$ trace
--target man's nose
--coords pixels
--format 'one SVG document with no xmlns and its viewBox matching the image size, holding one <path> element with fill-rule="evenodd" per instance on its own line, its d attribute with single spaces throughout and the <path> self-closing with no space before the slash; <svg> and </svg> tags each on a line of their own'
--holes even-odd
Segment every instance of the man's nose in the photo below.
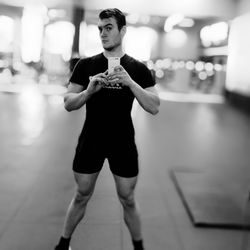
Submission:
<svg viewBox="0 0 250 250">
<path fill-rule="evenodd" d="M 104 29 L 102 30 L 100 35 L 102 36 L 100 37 L 106 37 L 107 34 L 106 33 Z"/>
</svg>

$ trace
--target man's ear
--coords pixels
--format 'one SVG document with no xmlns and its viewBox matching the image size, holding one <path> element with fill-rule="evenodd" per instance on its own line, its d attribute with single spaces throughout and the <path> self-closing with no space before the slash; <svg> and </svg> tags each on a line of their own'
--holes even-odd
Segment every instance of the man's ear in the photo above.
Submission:
<svg viewBox="0 0 250 250">
<path fill-rule="evenodd" d="M 126 35 L 127 28 L 128 27 L 124 26 L 122 27 L 120 32 L 121 32 L 122 37 L 124 37 L 125 33 Z"/>
</svg>

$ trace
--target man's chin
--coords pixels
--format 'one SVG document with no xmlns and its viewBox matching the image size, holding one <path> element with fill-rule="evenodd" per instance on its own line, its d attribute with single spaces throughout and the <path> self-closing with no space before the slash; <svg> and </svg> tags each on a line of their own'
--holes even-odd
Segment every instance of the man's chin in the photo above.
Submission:
<svg viewBox="0 0 250 250">
<path fill-rule="evenodd" d="M 108 51 L 111 51 L 115 48 L 112 46 L 103 46 L 104 49 Z"/>
</svg>

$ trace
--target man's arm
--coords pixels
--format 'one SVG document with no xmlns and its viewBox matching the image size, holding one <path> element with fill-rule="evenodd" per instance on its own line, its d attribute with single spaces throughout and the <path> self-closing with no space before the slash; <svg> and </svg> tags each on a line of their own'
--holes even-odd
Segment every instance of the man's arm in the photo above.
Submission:
<svg viewBox="0 0 250 250">
<path fill-rule="evenodd" d="M 90 96 L 87 90 L 83 90 L 83 86 L 74 83 L 70 83 L 68 87 L 68 91 L 67 92 L 64 96 L 64 106 L 66 110 L 70 112 L 71 111 L 76 110 L 82 107 L 86 102 L 89 98 Z"/>
<path fill-rule="evenodd" d="M 149 87 L 144 89 L 132 79 L 126 71 L 122 66 L 118 66 L 116 67 L 115 68 L 115 72 L 108 75 L 107 79 L 110 84 L 121 84 L 121 85 L 129 87 L 132 92 L 137 100 L 144 110 L 154 115 L 158 113 L 159 112 L 160 100 L 156 90 L 154 87 Z"/>
<path fill-rule="evenodd" d="M 159 112 L 160 100 L 157 92 L 155 88 L 156 87 L 149 87 L 144 89 L 138 84 L 133 81 L 130 86 L 130 88 L 138 102 L 142 107 L 143 109 L 152 114 L 155 115 Z"/>
<path fill-rule="evenodd" d="M 93 94 L 100 90 L 103 86 L 103 85 L 107 83 L 106 76 L 107 72 L 105 72 L 96 75 L 92 77 L 91 78 L 87 88 L 85 91 L 83 86 L 75 83 L 71 83 L 69 84 L 67 93 L 64 96 L 64 106 L 66 110 L 70 112 L 71 111 L 76 110 L 82 107 Z"/>
</svg>

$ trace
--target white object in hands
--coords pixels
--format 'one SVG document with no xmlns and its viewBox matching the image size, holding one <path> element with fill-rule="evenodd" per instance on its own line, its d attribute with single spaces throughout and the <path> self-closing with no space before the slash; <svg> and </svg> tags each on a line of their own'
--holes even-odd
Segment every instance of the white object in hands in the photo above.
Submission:
<svg viewBox="0 0 250 250">
<path fill-rule="evenodd" d="M 114 69 L 115 67 L 120 65 L 120 58 L 118 57 L 108 57 L 108 72 L 109 74 L 114 72 Z"/>
<path fill-rule="evenodd" d="M 120 57 L 108 57 L 108 72 L 109 74 L 114 72 L 114 69 L 115 67 L 120 65 Z M 105 88 L 116 89 L 121 89 L 121 86 L 118 84 L 114 85 L 116 86 L 106 85 Z"/>
</svg>

